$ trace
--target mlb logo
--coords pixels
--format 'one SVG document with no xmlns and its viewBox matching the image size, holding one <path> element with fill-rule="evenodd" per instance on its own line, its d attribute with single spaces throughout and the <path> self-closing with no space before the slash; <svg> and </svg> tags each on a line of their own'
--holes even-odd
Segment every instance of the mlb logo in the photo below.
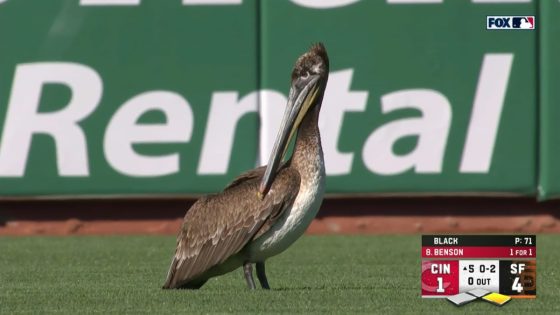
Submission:
<svg viewBox="0 0 560 315">
<path fill-rule="evenodd" d="M 487 16 L 487 30 L 531 30 L 535 29 L 535 16 Z"/>
</svg>

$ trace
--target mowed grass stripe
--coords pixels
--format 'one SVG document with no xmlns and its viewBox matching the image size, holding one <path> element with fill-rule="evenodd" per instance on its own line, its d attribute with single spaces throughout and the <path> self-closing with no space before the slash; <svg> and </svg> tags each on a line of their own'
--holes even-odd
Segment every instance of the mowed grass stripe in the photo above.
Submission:
<svg viewBox="0 0 560 315">
<path fill-rule="evenodd" d="M 241 270 L 211 280 L 199 291 L 176 290 L 161 290 L 175 243 L 174 237 L 133 236 L 59 237 L 0 237 L 0 312 L 7 314 L 52 313 L 110 313 L 114 314 L 214 313 L 380 313 L 392 314 L 419 313 L 510 313 L 560 313 L 558 298 L 560 294 L 558 235 L 538 236 L 538 259 L 537 264 L 538 298 L 534 300 L 514 300 L 501 308 L 480 301 L 458 308 L 442 299 L 420 299 L 420 236 L 305 236 L 284 253 L 267 261 L 267 273 L 273 291 L 247 291 Z"/>
</svg>

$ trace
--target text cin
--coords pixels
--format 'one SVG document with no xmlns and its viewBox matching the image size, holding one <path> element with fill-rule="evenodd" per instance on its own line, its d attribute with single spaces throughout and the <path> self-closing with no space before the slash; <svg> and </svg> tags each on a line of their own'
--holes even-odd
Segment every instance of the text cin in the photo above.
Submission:
<svg viewBox="0 0 560 315">
<path fill-rule="evenodd" d="M 432 264 L 431 267 L 431 273 L 434 274 L 450 274 L 451 272 L 450 268 L 450 264 Z"/>
</svg>

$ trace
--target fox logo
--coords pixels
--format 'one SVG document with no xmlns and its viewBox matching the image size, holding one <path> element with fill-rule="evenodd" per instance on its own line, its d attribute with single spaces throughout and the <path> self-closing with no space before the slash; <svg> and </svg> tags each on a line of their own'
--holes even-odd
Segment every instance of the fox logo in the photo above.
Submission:
<svg viewBox="0 0 560 315">
<path fill-rule="evenodd" d="M 535 28 L 535 16 L 487 16 L 487 30 L 501 30 L 522 29 L 526 29 L 531 30 Z"/>
</svg>

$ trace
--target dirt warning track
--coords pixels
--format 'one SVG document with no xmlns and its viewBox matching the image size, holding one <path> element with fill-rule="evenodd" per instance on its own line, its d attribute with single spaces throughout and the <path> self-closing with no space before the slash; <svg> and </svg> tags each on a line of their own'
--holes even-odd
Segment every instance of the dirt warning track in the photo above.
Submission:
<svg viewBox="0 0 560 315">
<path fill-rule="evenodd" d="M 539 203 L 529 198 L 467 198 L 425 197 L 423 198 L 359 198 L 355 199 L 335 198 L 326 199 L 317 217 L 306 232 L 312 234 L 381 234 L 446 233 L 560 233 L 560 201 Z M 0 201 L 0 235 L 82 235 L 117 234 L 147 234 L 170 235 L 176 234 L 181 224 L 183 216 L 195 199 L 138 199 L 130 200 L 120 199 L 5 201 Z"/>
</svg>

